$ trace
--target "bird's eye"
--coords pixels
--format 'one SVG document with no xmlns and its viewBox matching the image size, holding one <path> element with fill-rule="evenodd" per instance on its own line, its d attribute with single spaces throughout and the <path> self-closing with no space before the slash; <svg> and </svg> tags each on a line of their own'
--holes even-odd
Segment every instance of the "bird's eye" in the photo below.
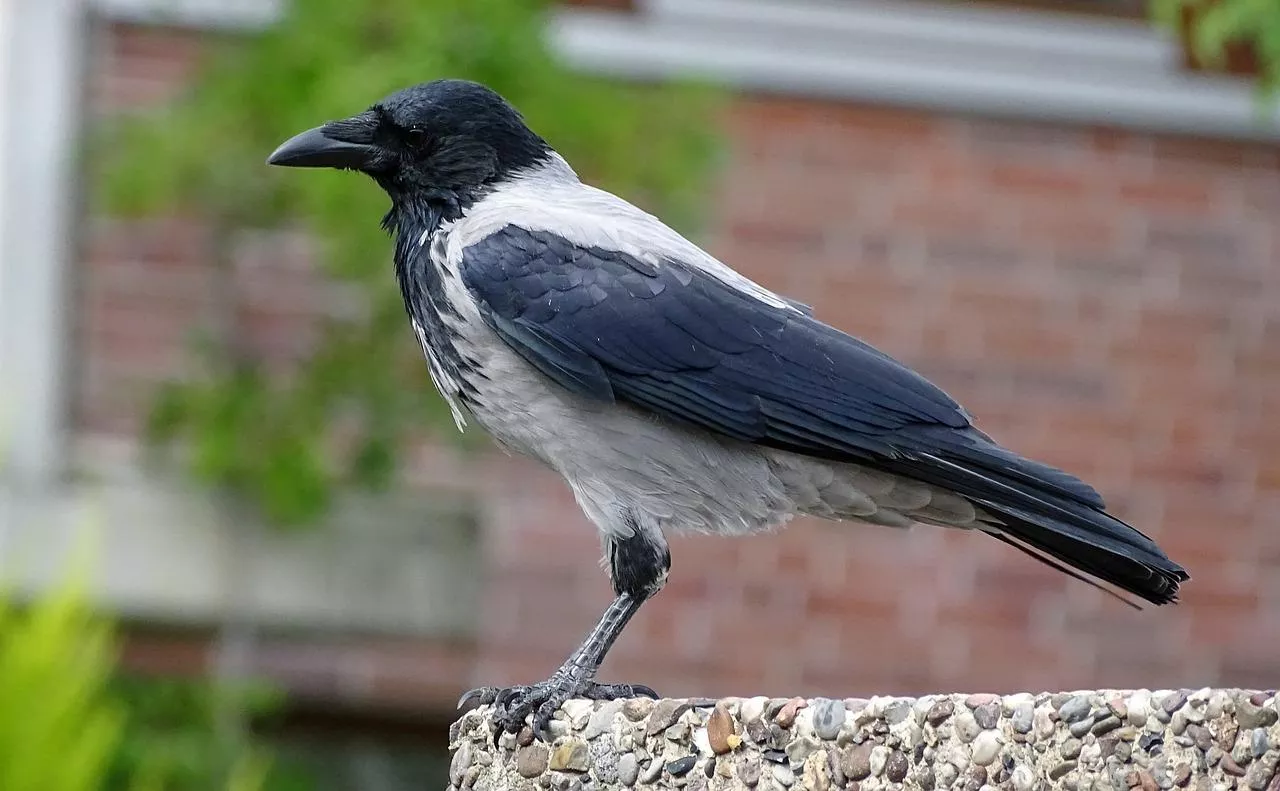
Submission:
<svg viewBox="0 0 1280 791">
<path fill-rule="evenodd" d="M 411 127 L 406 132 L 406 138 L 408 143 L 415 148 L 420 148 L 425 146 L 428 142 L 428 136 L 425 130 L 419 127 Z"/>
</svg>

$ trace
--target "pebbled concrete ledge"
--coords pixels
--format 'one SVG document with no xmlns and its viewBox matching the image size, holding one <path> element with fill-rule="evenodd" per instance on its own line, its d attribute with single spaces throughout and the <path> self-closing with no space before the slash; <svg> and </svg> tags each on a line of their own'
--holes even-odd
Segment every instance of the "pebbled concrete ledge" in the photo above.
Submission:
<svg viewBox="0 0 1280 791">
<path fill-rule="evenodd" d="M 552 744 L 536 743 L 527 727 L 518 735 L 504 734 L 495 748 L 487 706 L 465 713 L 451 729 L 450 791 L 584 791 L 608 789 L 650 789 L 808 791 L 905 789 L 975 791 L 1172 791 L 1280 791 L 1280 704 L 1274 691 L 1205 689 L 1195 690 L 1111 690 L 1009 695 L 973 694 L 933 695 L 920 698 L 824 699 L 781 699 L 757 698 L 633 700 L 604 703 L 569 701 L 551 725 Z"/>
</svg>

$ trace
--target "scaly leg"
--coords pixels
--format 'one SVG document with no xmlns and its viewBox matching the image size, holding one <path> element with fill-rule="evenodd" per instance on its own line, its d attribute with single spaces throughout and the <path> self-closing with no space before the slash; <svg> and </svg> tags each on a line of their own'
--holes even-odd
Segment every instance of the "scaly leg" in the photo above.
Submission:
<svg viewBox="0 0 1280 791">
<path fill-rule="evenodd" d="M 663 588 L 670 566 L 670 555 L 664 538 L 658 529 L 640 530 L 632 521 L 633 531 L 629 536 L 607 536 L 606 542 L 611 578 L 617 596 L 583 642 L 548 680 L 534 684 L 506 688 L 486 687 L 471 690 L 462 696 L 459 707 L 475 704 L 495 706 L 493 718 L 497 728 L 495 739 L 504 732 L 518 732 L 529 715 L 533 714 L 532 729 L 538 738 L 549 741 L 546 729 L 554 713 L 565 701 L 576 698 L 607 700 L 644 696 L 656 698 L 657 694 L 647 686 L 630 684 L 602 684 L 595 681 L 595 676 L 607 653 L 643 603 Z"/>
</svg>

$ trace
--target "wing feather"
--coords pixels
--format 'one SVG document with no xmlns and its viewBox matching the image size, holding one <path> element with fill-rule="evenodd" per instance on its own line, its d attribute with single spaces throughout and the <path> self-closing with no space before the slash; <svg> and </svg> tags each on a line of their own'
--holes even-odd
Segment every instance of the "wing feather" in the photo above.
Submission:
<svg viewBox="0 0 1280 791">
<path fill-rule="evenodd" d="M 582 397 L 621 402 L 737 440 L 867 467 L 949 490 L 993 516 L 988 526 L 1014 545 L 1058 569 L 1063 563 L 1157 603 L 1172 601 L 1186 573 L 1142 533 L 1105 512 L 1103 499 L 1088 485 L 1062 471 L 1016 456 L 976 429 L 958 403 L 926 379 L 879 350 L 828 325 L 784 299 L 772 304 L 692 265 L 669 259 L 660 267 L 620 251 L 574 244 L 555 234 L 508 225 L 463 249 L 460 276 L 498 336 L 551 380 Z"/>
</svg>

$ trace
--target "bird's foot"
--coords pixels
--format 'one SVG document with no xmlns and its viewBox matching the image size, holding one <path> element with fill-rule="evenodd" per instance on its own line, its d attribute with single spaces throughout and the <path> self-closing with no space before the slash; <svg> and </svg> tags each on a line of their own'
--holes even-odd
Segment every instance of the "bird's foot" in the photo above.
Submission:
<svg viewBox="0 0 1280 791">
<path fill-rule="evenodd" d="M 503 732 L 516 733 L 522 728 L 527 717 L 532 714 L 531 728 L 536 737 L 546 742 L 550 741 L 547 728 L 555 712 L 565 702 L 574 698 L 601 701 L 640 697 L 659 698 L 658 694 L 648 686 L 628 684 L 601 684 L 589 678 L 576 677 L 567 673 L 557 672 L 548 680 L 534 684 L 503 688 L 483 687 L 468 691 L 459 699 L 458 708 L 486 705 L 493 705 L 492 719 L 496 726 L 494 739 L 496 743 Z"/>
</svg>

